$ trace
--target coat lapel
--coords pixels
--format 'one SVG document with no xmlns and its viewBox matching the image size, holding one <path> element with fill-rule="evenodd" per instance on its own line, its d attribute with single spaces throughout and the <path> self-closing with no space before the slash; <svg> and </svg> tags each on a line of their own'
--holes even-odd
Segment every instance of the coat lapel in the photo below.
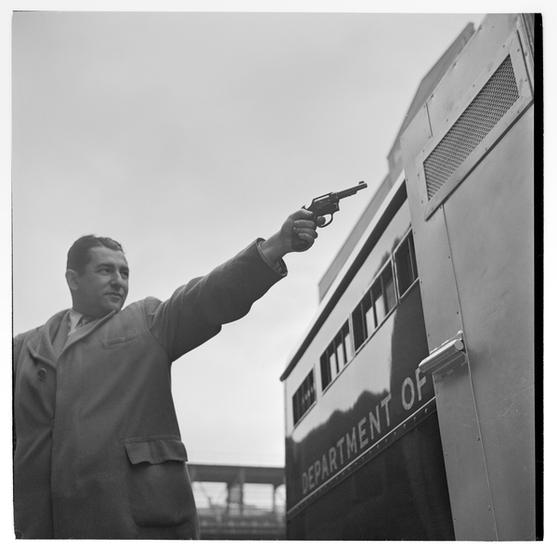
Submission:
<svg viewBox="0 0 557 550">
<path fill-rule="evenodd" d="M 36 338 L 32 338 L 27 344 L 28 349 L 31 355 L 34 359 L 39 360 L 48 364 L 53 367 L 56 367 L 57 355 L 53 345 L 55 335 L 60 328 L 61 323 L 67 320 L 67 315 L 69 310 L 63 310 L 52 317 L 39 329 Z"/>
<path fill-rule="evenodd" d="M 92 321 L 74 331 L 67 339 L 64 347 L 61 352 L 64 353 L 69 347 L 73 345 L 87 336 L 92 332 L 99 326 L 105 322 L 113 316 L 117 312 L 111 311 L 110 313 L 103 317 Z"/>
<path fill-rule="evenodd" d="M 64 310 L 51 317 L 39 330 L 36 338 L 31 339 L 27 344 L 30 353 L 34 359 L 44 362 L 55 368 L 59 356 L 54 348 L 54 337 L 61 328 L 61 322 L 68 322 L 67 316 L 70 310 Z M 116 313 L 111 311 L 108 315 L 91 322 L 77 330 L 71 335 L 67 339 L 61 350 L 60 355 L 65 352 L 68 348 L 87 336 L 99 326 L 105 322 Z"/>
</svg>

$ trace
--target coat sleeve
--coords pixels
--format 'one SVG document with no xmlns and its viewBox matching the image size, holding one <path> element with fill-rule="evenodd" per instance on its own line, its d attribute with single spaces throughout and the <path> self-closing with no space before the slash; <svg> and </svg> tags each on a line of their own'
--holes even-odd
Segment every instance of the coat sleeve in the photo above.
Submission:
<svg viewBox="0 0 557 550">
<path fill-rule="evenodd" d="M 17 374 L 17 366 L 19 363 L 21 354 L 27 333 L 21 334 L 14 337 L 12 343 L 12 444 L 13 442 L 12 450 L 15 456 L 17 440 L 16 436 L 15 417 L 15 412 L 13 408 L 15 403 L 16 380 Z"/>
<path fill-rule="evenodd" d="M 14 337 L 12 343 L 12 452 L 15 457 L 15 453 L 17 441 L 15 425 L 15 412 L 13 408 L 15 401 L 16 367 L 18 363 L 20 355 L 24 340 L 23 335 L 19 335 Z"/>
<path fill-rule="evenodd" d="M 178 288 L 167 301 L 161 302 L 153 298 L 148 298 L 145 303 L 149 329 L 153 335 L 166 350 L 171 362 L 219 333 L 222 325 L 238 319 L 246 315 L 255 301 L 265 294 L 270 287 L 287 274 L 286 267 L 282 261 L 276 267 L 269 264 L 260 252 L 258 239 L 244 250 L 203 277 L 199 277 Z"/>
</svg>

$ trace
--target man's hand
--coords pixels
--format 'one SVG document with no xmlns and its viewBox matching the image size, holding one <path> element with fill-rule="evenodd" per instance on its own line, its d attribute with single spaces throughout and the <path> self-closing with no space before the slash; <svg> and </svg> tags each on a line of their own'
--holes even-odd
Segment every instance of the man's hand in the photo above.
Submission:
<svg viewBox="0 0 557 550">
<path fill-rule="evenodd" d="M 276 262 L 286 254 L 292 252 L 302 252 L 307 250 L 313 245 L 315 240 L 318 236 L 316 229 L 317 225 L 313 218 L 313 214 L 305 209 L 300 209 L 289 216 L 283 224 L 280 230 L 261 244 L 261 251 L 271 263 Z M 316 219 L 317 222 L 322 223 L 323 217 Z"/>
</svg>

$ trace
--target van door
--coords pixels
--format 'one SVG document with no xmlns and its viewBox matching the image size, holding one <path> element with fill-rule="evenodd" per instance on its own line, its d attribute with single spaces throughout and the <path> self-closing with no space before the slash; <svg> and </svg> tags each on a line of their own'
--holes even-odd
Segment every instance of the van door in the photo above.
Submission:
<svg viewBox="0 0 557 550">
<path fill-rule="evenodd" d="M 468 540 L 530 540 L 535 538 L 534 347 L 534 147 L 533 54 L 529 38 L 533 19 L 518 15 L 488 15 L 401 138 L 430 356 L 420 363 L 423 370 L 433 372 L 440 429 L 456 538 Z"/>
</svg>

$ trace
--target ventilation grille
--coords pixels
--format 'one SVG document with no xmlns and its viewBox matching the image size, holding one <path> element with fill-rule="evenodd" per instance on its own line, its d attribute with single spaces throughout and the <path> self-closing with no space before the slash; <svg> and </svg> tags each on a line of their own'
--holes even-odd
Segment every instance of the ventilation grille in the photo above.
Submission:
<svg viewBox="0 0 557 550">
<path fill-rule="evenodd" d="M 427 158 L 424 163 L 425 176 L 428 200 L 434 195 L 467 158 L 502 117 L 506 114 L 519 97 L 518 90 L 510 56 L 508 56 L 502 63 L 451 128 Z"/>
</svg>

